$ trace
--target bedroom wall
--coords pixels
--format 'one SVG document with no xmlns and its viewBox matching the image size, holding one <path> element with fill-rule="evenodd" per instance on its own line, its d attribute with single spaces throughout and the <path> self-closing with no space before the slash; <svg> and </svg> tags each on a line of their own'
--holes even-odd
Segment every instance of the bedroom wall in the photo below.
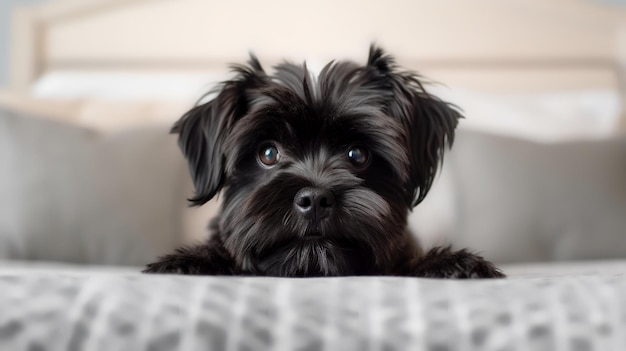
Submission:
<svg viewBox="0 0 626 351">
<path fill-rule="evenodd" d="M 11 14 L 16 7 L 21 6 L 37 4 L 51 0 L 1 0 L 0 3 L 0 88 L 6 87 L 8 85 L 9 73 L 9 62 L 10 52 L 9 54 L 10 40 Z"/>
<path fill-rule="evenodd" d="M 626 0 L 596 0 L 597 2 L 609 4 L 614 5 L 619 5 L 626 6 Z"/>
</svg>

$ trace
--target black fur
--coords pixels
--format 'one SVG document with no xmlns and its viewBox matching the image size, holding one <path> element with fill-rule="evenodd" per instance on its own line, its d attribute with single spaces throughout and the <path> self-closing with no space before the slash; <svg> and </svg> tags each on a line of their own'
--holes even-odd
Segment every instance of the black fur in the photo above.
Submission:
<svg viewBox="0 0 626 351">
<path fill-rule="evenodd" d="M 222 84 L 217 91 L 217 97 L 190 110 L 173 127 L 172 132 L 179 134 L 179 144 L 188 161 L 197 194 L 190 200 L 193 205 L 203 205 L 221 191 L 223 205 L 220 214 L 211 224 L 212 237 L 206 244 L 191 248 L 183 248 L 149 265 L 144 272 L 228 275 L 262 275 L 292 277 L 356 275 L 386 275 L 463 278 L 502 277 L 502 273 L 490 263 L 464 250 L 455 252 L 447 248 L 433 249 L 425 255 L 407 229 L 407 212 L 421 202 L 429 191 L 446 147 L 453 142 L 454 130 L 461 115 L 454 107 L 429 94 L 414 73 L 400 71 L 392 58 L 373 45 L 365 66 L 346 61 L 330 62 L 315 79 L 304 66 L 285 63 L 276 66 L 274 75 L 267 75 L 254 55 L 247 66 L 234 66 L 235 78 Z M 303 188 L 320 189 L 329 193 L 328 216 L 322 219 L 303 216 L 294 201 L 296 194 Z M 269 144 L 277 146 L 280 157 L 279 162 L 270 168 L 258 161 L 259 149 Z M 356 146 L 366 149 L 370 157 L 365 167 L 356 167 L 347 159 L 348 150 Z"/>
</svg>

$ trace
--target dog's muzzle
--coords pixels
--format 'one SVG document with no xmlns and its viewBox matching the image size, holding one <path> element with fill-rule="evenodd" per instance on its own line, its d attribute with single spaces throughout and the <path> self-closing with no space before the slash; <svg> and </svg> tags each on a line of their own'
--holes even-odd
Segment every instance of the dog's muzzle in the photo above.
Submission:
<svg viewBox="0 0 626 351">
<path fill-rule="evenodd" d="M 295 212 L 304 218 L 313 222 L 314 223 L 318 223 L 330 215 L 335 205 L 335 200 L 334 196 L 330 190 L 322 188 L 315 188 L 307 187 L 302 189 L 295 195 L 293 205 Z"/>
</svg>

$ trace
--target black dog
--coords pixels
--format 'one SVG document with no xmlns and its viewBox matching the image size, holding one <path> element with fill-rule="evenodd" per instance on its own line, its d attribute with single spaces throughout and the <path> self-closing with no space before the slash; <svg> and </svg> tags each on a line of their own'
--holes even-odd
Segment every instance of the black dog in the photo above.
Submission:
<svg viewBox="0 0 626 351">
<path fill-rule="evenodd" d="M 204 245 L 182 248 L 147 266 L 145 272 L 217 275 L 259 275 L 292 277 L 359 275 L 384 275 L 459 278 L 503 277 L 502 273 L 489 262 L 464 250 L 453 252 L 449 247 L 434 249 L 424 254 L 407 228 L 407 212 L 422 201 L 431 187 L 445 147 L 452 144 L 459 114 L 452 106 L 427 93 L 415 74 L 398 70 L 392 58 L 373 45 L 366 66 L 344 61 L 328 64 L 315 80 L 305 66 L 284 63 L 276 66 L 274 75 L 267 75 L 254 55 L 247 66 L 235 66 L 236 78 L 223 83 L 214 99 L 187 112 L 173 127 L 172 132 L 179 134 L 179 144 L 188 161 L 197 194 L 190 200 L 193 205 L 202 205 L 214 197 L 220 189 L 223 202 L 221 213 L 211 223 L 212 236 Z"/>
</svg>

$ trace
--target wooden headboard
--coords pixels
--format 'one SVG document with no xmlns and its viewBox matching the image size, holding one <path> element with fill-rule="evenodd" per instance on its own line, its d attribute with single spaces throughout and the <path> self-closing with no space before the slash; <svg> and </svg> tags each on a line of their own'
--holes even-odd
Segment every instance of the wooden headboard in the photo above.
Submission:
<svg viewBox="0 0 626 351">
<path fill-rule="evenodd" d="M 616 7 L 602 6 L 595 2 L 578 0 L 396 0 L 385 2 L 374 0 L 314 0 L 309 1 L 277 0 L 252 1 L 242 0 L 219 1 L 203 0 L 58 0 L 18 10 L 13 19 L 11 84 L 13 89 L 26 90 L 44 73 L 60 70 L 127 70 L 166 71 L 189 70 L 224 70 L 228 63 L 244 60 L 251 49 L 265 62 L 274 63 L 285 57 L 300 61 L 306 58 L 314 58 L 321 62 L 336 58 L 349 58 L 364 62 L 369 43 L 375 41 L 395 55 L 402 65 L 419 71 L 439 82 L 452 86 L 504 90 L 602 88 L 623 89 L 626 63 L 626 10 Z"/>
</svg>

